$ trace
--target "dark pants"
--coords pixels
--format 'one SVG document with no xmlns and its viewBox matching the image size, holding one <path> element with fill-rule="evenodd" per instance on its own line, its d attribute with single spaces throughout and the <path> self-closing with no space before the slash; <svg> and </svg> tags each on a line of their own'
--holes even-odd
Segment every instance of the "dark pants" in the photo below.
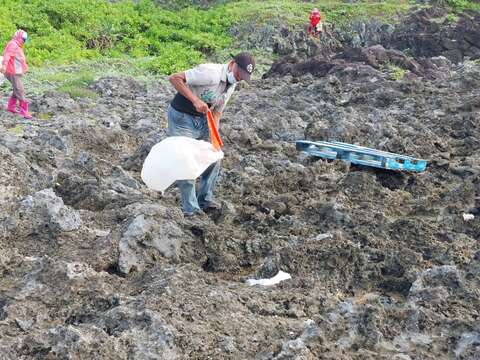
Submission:
<svg viewBox="0 0 480 360">
<path fill-rule="evenodd" d="M 186 180 L 176 181 L 181 193 L 182 203 L 182 209 L 185 214 L 190 215 L 198 211 L 208 205 L 213 199 L 213 192 L 218 176 L 220 168 L 220 160 L 207 168 L 200 176 L 200 184 L 198 196 L 196 195 L 195 180 Z M 205 116 L 198 117 L 180 112 L 169 106 L 168 111 L 168 129 L 167 134 L 170 136 L 184 136 L 200 140 L 210 141 L 210 138 L 208 125 Z"/>
<path fill-rule="evenodd" d="M 22 75 L 9 74 L 5 74 L 5 77 L 9 80 L 12 85 L 13 88 L 12 97 L 15 98 L 20 101 L 26 101 L 24 88 L 22 79 Z"/>
</svg>

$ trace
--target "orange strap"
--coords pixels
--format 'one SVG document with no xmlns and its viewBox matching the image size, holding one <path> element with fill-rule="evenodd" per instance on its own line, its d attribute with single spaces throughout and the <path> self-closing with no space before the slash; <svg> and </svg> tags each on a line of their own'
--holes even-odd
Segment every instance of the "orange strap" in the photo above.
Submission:
<svg viewBox="0 0 480 360">
<path fill-rule="evenodd" d="M 210 110 L 207 113 L 207 121 L 210 133 L 210 136 L 211 142 L 215 150 L 220 150 L 223 145 L 223 143 L 220 137 L 212 114 Z"/>
</svg>

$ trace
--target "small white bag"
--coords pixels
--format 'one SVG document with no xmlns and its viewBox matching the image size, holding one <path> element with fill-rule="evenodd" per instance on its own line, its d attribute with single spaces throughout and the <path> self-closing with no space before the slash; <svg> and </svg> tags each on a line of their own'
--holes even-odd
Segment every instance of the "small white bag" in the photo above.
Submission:
<svg viewBox="0 0 480 360">
<path fill-rule="evenodd" d="M 223 158 L 224 155 L 222 151 L 216 151 L 210 142 L 203 141 L 181 136 L 173 136 L 165 139 L 159 143 L 153 146 L 150 152 L 144 162 L 141 174 L 141 178 L 148 187 L 152 189 L 163 193 L 171 184 L 178 180 L 193 180 L 199 177 L 210 165 Z"/>
</svg>

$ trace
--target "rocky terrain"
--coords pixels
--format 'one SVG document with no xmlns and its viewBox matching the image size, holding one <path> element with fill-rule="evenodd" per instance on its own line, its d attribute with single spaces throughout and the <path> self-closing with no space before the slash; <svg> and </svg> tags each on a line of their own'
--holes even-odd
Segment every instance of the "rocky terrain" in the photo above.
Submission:
<svg viewBox="0 0 480 360">
<path fill-rule="evenodd" d="M 271 44 L 282 57 L 263 78 L 241 86 L 228 106 L 221 127 L 225 156 L 217 193 L 222 209 L 191 219 L 184 219 L 179 208 L 179 193 L 173 187 L 162 196 L 146 188 L 140 179 L 140 168 L 151 147 L 166 136 L 166 108 L 175 92 L 166 80 L 144 83 L 132 78 L 100 78 L 90 86 L 99 97 L 73 100 L 68 95 L 52 92 L 31 97 L 35 118 L 28 122 L 3 111 L 0 116 L 0 359 L 480 359 L 480 218 L 465 221 L 462 215 L 480 203 L 480 62 L 480 31 L 478 14 L 465 14 L 454 23 L 438 20 L 445 15 L 434 11 L 416 13 L 397 27 L 365 25 L 351 35 L 332 32 L 317 41 L 284 30 Z M 340 140 L 429 160 L 426 172 L 418 174 L 392 172 L 309 158 L 295 150 L 296 139 Z M 271 278 L 281 269 L 293 277 L 272 287 L 248 286 L 246 278 Z M 442 38 L 442 43 L 429 52 L 421 41 L 431 28 L 431 39 Z M 411 28 L 401 43 L 402 34 L 420 18 L 425 29 Z"/>
</svg>

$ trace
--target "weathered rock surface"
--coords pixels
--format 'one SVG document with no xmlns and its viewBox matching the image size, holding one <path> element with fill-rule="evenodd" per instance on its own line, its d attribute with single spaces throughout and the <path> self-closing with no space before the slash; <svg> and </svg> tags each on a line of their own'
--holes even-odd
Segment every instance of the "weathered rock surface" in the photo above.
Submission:
<svg viewBox="0 0 480 360">
<path fill-rule="evenodd" d="M 99 79 L 91 87 L 99 98 L 75 100 L 53 92 L 31 97 L 35 110 L 52 115 L 48 119 L 25 122 L 7 112 L 0 113 L 0 358 L 5 359 L 412 359 L 475 359 L 480 357 L 480 279 L 480 218 L 465 222 L 461 214 L 480 203 L 480 63 L 468 60 L 454 66 L 457 60 L 441 51 L 408 56 L 380 41 L 351 50 L 347 41 L 332 56 L 319 56 L 310 63 L 294 52 L 273 67 L 266 78 L 241 87 L 234 95 L 222 119 L 221 132 L 225 146 L 223 167 L 216 193 L 222 208 L 194 219 L 184 219 L 179 208 L 179 192 L 173 188 L 162 196 L 144 187 L 139 172 L 150 147 L 165 136 L 165 110 L 175 91 L 163 80 L 146 83 L 124 78 Z M 397 173 L 308 158 L 296 152 L 293 140 L 302 139 L 340 140 L 428 159 L 427 171 L 420 174 Z M 272 277 L 281 269 L 293 277 L 272 287 L 247 286 L 245 279 Z M 393 63 L 406 73 L 396 80 L 385 64 Z M 396 29 L 384 30 L 392 40 Z M 440 26 L 440 32 L 447 37 L 452 33 Z M 10 130 L 21 124 L 22 134 Z"/>
</svg>

